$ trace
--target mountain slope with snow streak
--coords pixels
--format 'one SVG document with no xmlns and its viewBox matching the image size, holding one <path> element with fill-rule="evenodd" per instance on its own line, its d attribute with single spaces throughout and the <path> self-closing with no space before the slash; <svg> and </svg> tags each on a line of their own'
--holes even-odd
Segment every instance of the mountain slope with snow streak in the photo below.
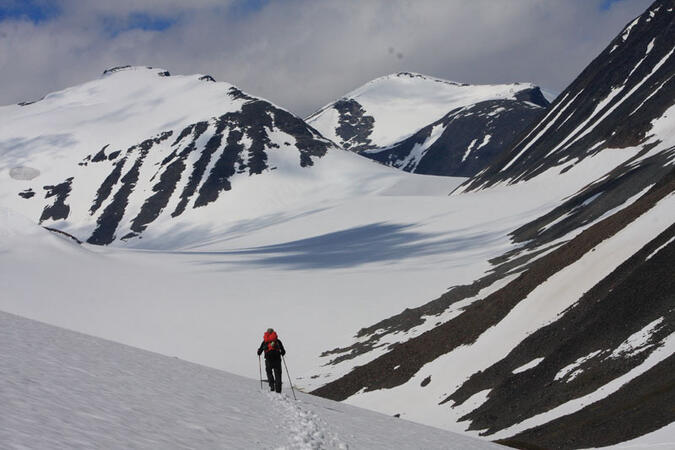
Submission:
<svg viewBox="0 0 675 450">
<path fill-rule="evenodd" d="M 672 131 L 672 108 L 675 95 L 675 27 L 673 23 L 674 7 L 672 0 L 655 1 L 648 11 L 631 22 L 608 46 L 556 99 L 544 118 L 530 128 L 521 141 L 504 152 L 503 156 L 478 176 L 466 183 L 465 189 L 477 189 L 499 183 L 513 183 L 530 179 L 551 169 L 568 170 L 570 166 L 587 157 L 600 152 L 636 146 L 644 146 L 644 153 L 634 162 L 637 167 L 644 165 L 644 161 L 658 151 L 650 148 L 658 144 L 661 150 Z"/>
<path fill-rule="evenodd" d="M 515 229 L 510 235 L 516 248 L 490 260 L 493 267 L 470 284 L 457 284 L 436 300 L 360 329 L 350 344 L 324 352 L 325 366 L 308 385 L 317 394 L 385 412 L 401 412 L 403 417 L 456 430 L 465 430 L 518 447 L 583 448 L 613 445 L 656 432 L 675 421 L 673 378 L 675 279 L 673 269 L 675 226 L 675 128 L 672 116 L 674 95 L 667 90 L 673 75 L 673 1 L 656 1 L 645 13 L 630 24 L 558 99 L 549 111 L 499 163 L 466 182 L 451 197 L 480 195 L 487 197 L 511 190 L 515 202 L 523 191 L 567 191 L 549 211 Z M 627 85 L 604 86 L 603 76 L 630 80 Z M 589 93 L 579 83 L 588 83 Z M 581 117 L 574 111 L 591 113 Z"/>
<path fill-rule="evenodd" d="M 393 167 L 415 173 L 450 176 L 470 176 L 477 173 L 524 129 L 544 111 L 549 104 L 538 88 L 530 84 L 480 85 L 462 84 L 407 72 L 401 72 L 376 79 L 349 93 L 337 101 L 326 106 L 307 118 L 308 123 L 344 148 Z"/>
<path fill-rule="evenodd" d="M 0 312 L 0 440 L 5 448 L 70 448 L 74 447 L 105 448 L 208 448 L 248 449 L 252 448 L 323 449 L 369 448 L 374 449 L 406 448 L 498 449 L 502 446 L 300 393 L 296 402 L 286 394 L 279 395 L 262 391 L 257 380 L 249 379 L 172 358 L 103 340 Z"/>
</svg>

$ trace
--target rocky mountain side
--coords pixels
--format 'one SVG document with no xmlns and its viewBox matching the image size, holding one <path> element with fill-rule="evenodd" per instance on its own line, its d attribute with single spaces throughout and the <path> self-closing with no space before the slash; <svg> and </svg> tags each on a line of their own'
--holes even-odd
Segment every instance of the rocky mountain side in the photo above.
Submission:
<svg viewBox="0 0 675 450">
<path fill-rule="evenodd" d="M 675 342 L 675 279 L 672 262 L 675 255 L 675 113 L 673 1 L 658 0 L 643 14 L 630 23 L 560 96 L 545 116 L 523 133 L 520 140 L 495 163 L 457 189 L 452 196 L 473 195 L 488 196 L 497 191 L 515 192 L 566 189 L 568 194 L 552 199 L 548 212 L 512 231 L 511 239 L 518 246 L 491 260 L 491 269 L 471 284 L 456 285 L 435 300 L 359 330 L 351 344 L 324 352 L 325 368 L 308 384 L 320 395 L 403 414 L 428 423 L 454 422 L 483 436 L 520 448 L 585 448 L 617 444 L 655 431 L 675 421 L 673 378 Z M 427 409 L 405 400 L 414 395 Z"/>
</svg>

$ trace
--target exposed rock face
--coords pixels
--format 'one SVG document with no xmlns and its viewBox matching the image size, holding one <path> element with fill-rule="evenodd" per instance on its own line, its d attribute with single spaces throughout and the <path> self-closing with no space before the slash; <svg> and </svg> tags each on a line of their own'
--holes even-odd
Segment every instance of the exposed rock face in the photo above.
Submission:
<svg viewBox="0 0 675 450">
<path fill-rule="evenodd" d="M 342 146 L 346 149 L 358 152 L 370 149 L 374 147 L 368 137 L 372 131 L 374 120 L 372 116 L 366 115 L 362 106 L 355 99 L 342 99 L 335 102 L 334 108 L 339 112 L 339 125 L 336 129 L 336 133 L 340 137 Z"/>
<path fill-rule="evenodd" d="M 231 190 L 231 177 L 238 174 L 258 175 L 269 169 L 267 152 L 281 146 L 270 137 L 270 131 L 285 133 L 296 140 L 299 167 L 309 167 L 313 165 L 312 157 L 321 157 L 332 145 L 321 137 L 300 119 L 264 101 L 253 98 L 233 88 L 230 92 L 232 98 L 246 100 L 239 111 L 228 113 L 208 121 L 195 123 L 179 131 L 169 153 L 160 163 L 151 192 L 131 221 L 130 229 L 132 233 L 125 234 L 124 239 L 138 236 L 160 215 L 175 194 L 180 198 L 171 214 L 172 218 L 180 216 L 192 201 L 194 208 L 203 207 L 217 200 L 222 192 Z M 124 157 L 115 163 L 111 171 L 99 186 L 95 200 L 90 209 L 90 214 L 95 214 L 117 186 L 113 199 L 97 218 L 97 226 L 87 241 L 93 244 L 110 244 L 116 237 L 116 231 L 127 210 L 129 199 L 139 179 L 139 173 L 149 152 L 173 135 L 172 130 L 127 149 Z M 103 148 L 91 161 L 110 160 L 110 156 L 119 154 L 119 150 L 106 157 Z M 187 180 L 181 191 L 175 191 L 181 179 Z M 191 165 L 186 162 L 190 157 L 195 161 Z M 124 166 L 130 166 L 124 174 Z"/>
<path fill-rule="evenodd" d="M 35 196 L 35 192 L 31 189 L 30 188 L 26 190 L 19 193 L 18 195 L 21 197 L 25 199 L 29 199 Z"/>
<path fill-rule="evenodd" d="M 107 69 L 103 71 L 103 75 L 107 75 L 123 70 L 128 69 L 132 67 L 131 65 L 124 65 L 120 66 L 117 66 Z"/>
<path fill-rule="evenodd" d="M 47 192 L 44 199 L 54 198 L 53 203 L 45 207 L 40 218 L 40 223 L 48 219 L 55 220 L 67 219 L 70 212 L 70 206 L 65 203 L 66 200 L 71 191 L 71 184 L 73 179 L 72 177 L 65 180 L 64 182 L 57 185 L 49 186 L 44 186 L 44 188 Z"/>
<path fill-rule="evenodd" d="M 115 231 L 125 213 L 129 198 L 135 187 L 139 177 L 140 169 L 148 153 L 153 146 L 162 142 L 171 136 L 173 132 L 166 132 L 155 138 L 146 140 L 137 146 L 132 147 L 127 150 L 127 155 L 136 155 L 135 161 L 129 170 L 121 179 L 121 185 L 114 195 L 112 200 L 109 204 L 97 218 L 97 225 L 93 233 L 87 240 L 88 243 L 102 245 L 111 243 L 115 238 Z M 99 188 L 99 192 L 111 192 L 106 188 L 109 185 L 107 176 L 103 186 Z M 110 176 L 114 177 L 118 167 L 114 168 Z M 97 195 L 97 203 L 100 204 Z M 104 198 L 108 196 L 104 194 Z"/>
<path fill-rule="evenodd" d="M 451 111 L 442 119 L 423 128 L 410 137 L 388 148 L 365 151 L 360 154 L 383 163 L 409 172 L 432 175 L 436 175 L 470 177 L 480 172 L 498 155 L 525 129 L 536 119 L 540 117 L 548 103 L 542 98 L 540 105 L 527 100 L 497 100 L 483 102 Z M 521 97 L 541 96 L 537 88 L 536 93 L 527 92 Z"/>
</svg>

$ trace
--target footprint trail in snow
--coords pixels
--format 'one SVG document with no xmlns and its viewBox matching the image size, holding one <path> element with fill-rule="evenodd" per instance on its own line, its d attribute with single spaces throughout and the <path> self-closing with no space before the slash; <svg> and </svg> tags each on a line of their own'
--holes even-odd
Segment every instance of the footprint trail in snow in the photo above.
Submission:
<svg viewBox="0 0 675 450">
<path fill-rule="evenodd" d="M 281 417 L 283 417 L 283 422 L 280 428 L 288 434 L 289 445 L 278 447 L 278 450 L 321 450 L 326 449 L 345 450 L 350 447 L 340 440 L 337 434 L 329 429 L 328 424 L 312 411 L 302 406 L 302 401 L 294 401 L 284 394 L 266 393 Z"/>
</svg>

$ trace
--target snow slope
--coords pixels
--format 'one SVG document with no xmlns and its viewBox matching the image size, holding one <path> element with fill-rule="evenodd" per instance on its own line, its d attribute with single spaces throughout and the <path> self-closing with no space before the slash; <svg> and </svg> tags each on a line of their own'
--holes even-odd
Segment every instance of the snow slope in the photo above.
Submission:
<svg viewBox="0 0 675 450">
<path fill-rule="evenodd" d="M 296 402 L 287 393 L 280 395 L 261 391 L 259 382 L 172 358 L 80 334 L 0 312 L 0 440 L 3 448 L 224 448 L 233 449 L 272 448 L 295 449 L 349 449 L 433 448 L 474 449 L 502 448 L 497 445 L 300 393 Z"/>
</svg>

